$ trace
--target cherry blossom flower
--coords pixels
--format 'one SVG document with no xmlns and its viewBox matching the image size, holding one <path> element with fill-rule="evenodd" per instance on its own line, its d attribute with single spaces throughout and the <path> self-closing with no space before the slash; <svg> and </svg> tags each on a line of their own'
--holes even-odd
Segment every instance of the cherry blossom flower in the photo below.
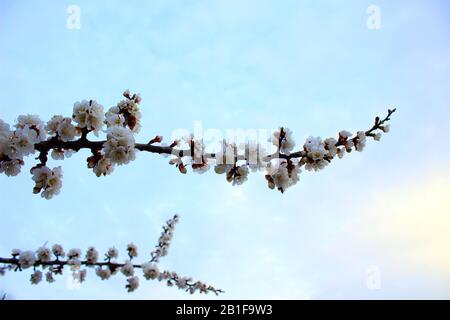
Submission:
<svg viewBox="0 0 450 320">
<path fill-rule="evenodd" d="M 144 275 L 144 276 L 147 280 L 151 280 L 155 279 L 159 276 L 159 272 L 158 268 L 155 264 L 151 263 L 144 263 L 143 265 L 142 263 L 142 268 Z"/>
<path fill-rule="evenodd" d="M 20 115 L 17 120 L 16 126 L 16 132 L 26 131 L 28 136 L 34 143 L 38 143 L 46 139 L 46 133 L 45 126 L 44 122 L 40 120 L 39 116 L 35 115 Z"/>
<path fill-rule="evenodd" d="M 95 247 L 89 247 L 86 254 L 86 261 L 90 264 L 95 264 L 98 260 L 99 254 Z"/>
<path fill-rule="evenodd" d="M 76 122 L 78 127 L 82 129 L 85 128 L 90 131 L 93 131 L 96 135 L 101 130 L 103 125 L 105 116 L 103 111 L 103 107 L 94 100 L 83 100 L 80 102 L 76 102 L 74 105 L 72 118 Z"/>
<path fill-rule="evenodd" d="M 124 265 L 121 269 L 121 271 L 124 275 L 128 277 L 129 276 L 133 276 L 134 274 L 134 267 L 130 260 L 126 261 Z"/>
<path fill-rule="evenodd" d="M 34 193 L 39 193 L 42 191 L 41 195 L 43 198 L 50 199 L 55 195 L 59 194 L 60 190 L 62 186 L 62 167 L 57 167 L 52 170 L 45 166 L 39 166 L 34 168 L 30 171 L 33 175 L 33 181 L 35 181 L 35 186 L 33 190 Z"/>
<path fill-rule="evenodd" d="M 136 276 L 135 276 L 127 279 L 127 283 L 128 282 L 126 286 L 128 292 L 132 292 L 136 290 L 139 286 L 139 278 Z"/>
<path fill-rule="evenodd" d="M 116 126 L 108 129 L 107 140 L 104 145 L 105 157 L 109 159 L 112 163 L 120 165 L 129 163 L 131 161 L 135 160 L 135 141 L 132 132 L 128 128 Z"/>
<path fill-rule="evenodd" d="M 72 248 L 74 249 L 70 249 L 67 255 L 69 259 L 79 259 L 81 256 L 81 250 L 76 248 Z"/>
<path fill-rule="evenodd" d="M 110 278 L 112 274 L 110 269 L 108 267 L 104 268 L 103 267 L 99 267 L 97 268 L 96 269 L 96 273 L 102 280 L 106 280 Z"/>
<path fill-rule="evenodd" d="M 97 177 L 104 176 L 111 174 L 114 170 L 114 166 L 109 158 L 103 157 L 102 157 L 93 168 L 93 170 Z"/>
<path fill-rule="evenodd" d="M 21 268 L 26 269 L 31 267 L 35 264 L 36 260 L 35 253 L 31 251 L 23 251 L 25 252 L 21 252 L 19 256 L 18 262 Z"/>
<path fill-rule="evenodd" d="M 57 258 L 60 257 L 64 257 L 65 255 L 65 254 L 64 250 L 62 246 L 58 244 L 54 244 L 52 247 L 52 252 Z"/>
<path fill-rule="evenodd" d="M 127 246 L 127 251 L 130 258 L 133 258 L 138 256 L 137 246 L 132 243 L 129 243 Z"/>
<path fill-rule="evenodd" d="M 284 127 L 280 127 L 277 131 L 273 132 L 273 135 L 271 140 L 273 145 L 277 147 L 278 148 L 280 152 L 288 154 L 292 151 L 295 146 L 295 142 L 292 136 L 292 131 L 289 129 Z"/>
<path fill-rule="evenodd" d="M 111 259 L 113 259 L 117 258 L 119 254 L 118 250 L 114 247 L 110 247 L 112 248 L 109 248 L 107 253 L 106 256 Z"/>
<path fill-rule="evenodd" d="M 18 159 L 14 159 L 12 160 L 4 161 L 0 162 L 0 173 L 5 173 L 8 177 L 16 176 L 21 172 L 21 168 L 24 163 L 22 160 Z"/>
<path fill-rule="evenodd" d="M 52 253 L 50 249 L 45 247 L 40 247 L 37 252 L 37 258 L 42 262 L 48 262 L 50 261 L 52 257 Z"/>
<path fill-rule="evenodd" d="M 34 272 L 31 276 L 30 280 L 31 284 L 33 284 L 35 285 L 41 282 L 43 277 L 43 275 L 41 271 L 38 270 Z"/>
</svg>

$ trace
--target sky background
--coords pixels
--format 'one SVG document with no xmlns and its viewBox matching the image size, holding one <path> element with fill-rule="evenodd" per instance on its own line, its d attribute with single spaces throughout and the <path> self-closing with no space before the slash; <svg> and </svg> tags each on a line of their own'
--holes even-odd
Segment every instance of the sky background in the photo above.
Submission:
<svg viewBox="0 0 450 320">
<path fill-rule="evenodd" d="M 450 90 L 450 5 L 448 1 L 255 1 L 150 1 L 0 1 L 0 118 L 12 124 L 19 114 L 39 114 L 45 121 L 55 114 L 71 115 L 73 103 L 82 99 L 95 99 L 107 109 L 118 102 L 124 89 L 142 93 L 143 128 L 136 139 L 144 142 L 158 134 L 169 138 L 177 128 L 193 130 L 194 122 L 200 120 L 205 128 L 226 129 L 267 129 L 283 125 L 291 129 L 299 147 L 309 135 L 334 136 L 342 129 L 353 131 L 370 128 L 375 115 L 384 115 L 389 106 L 399 108 L 392 118 L 392 131 L 379 142 L 370 141 L 365 151 L 335 161 L 320 173 L 302 172 L 299 183 L 283 194 L 268 189 L 262 174 L 252 174 L 243 186 L 233 187 L 212 171 L 202 175 L 192 173 L 182 176 L 159 155 L 139 153 L 135 162 L 116 169 L 113 175 L 99 179 L 85 167 L 86 150 L 63 162 L 51 161 L 49 166 L 63 165 L 64 176 L 62 193 L 50 202 L 32 194 L 33 181 L 27 171 L 35 162 L 30 157 L 18 178 L 0 177 L 0 256 L 9 256 L 11 248 L 36 249 L 44 243 L 62 243 L 66 249 L 94 245 L 103 252 L 113 245 L 120 249 L 124 258 L 126 244 L 132 240 L 140 248 L 140 261 L 146 260 L 159 235 L 163 223 L 175 213 L 181 214 L 169 254 L 159 265 L 225 289 L 224 299 L 397 299 L 450 299 L 450 149 L 445 147 L 448 136 Z M 125 278 L 120 275 L 102 282 L 91 269 L 86 283 L 74 290 L 68 272 L 53 284 L 29 285 L 29 270 L 0 277 L 0 289 L 16 299 L 201 299 L 215 296 L 191 296 L 179 290 L 141 279 L 140 289 L 129 295 L 124 288 Z M 81 8 L 81 29 L 67 29 L 67 6 L 74 4 Z M 367 9 L 372 3 L 381 9 L 381 30 L 367 29 Z M 367 285 L 375 275 L 380 280 L 377 289 Z"/>
</svg>

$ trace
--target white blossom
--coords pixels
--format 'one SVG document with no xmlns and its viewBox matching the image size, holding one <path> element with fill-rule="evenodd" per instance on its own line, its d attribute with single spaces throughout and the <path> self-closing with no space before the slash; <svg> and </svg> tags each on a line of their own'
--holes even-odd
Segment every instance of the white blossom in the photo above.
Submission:
<svg viewBox="0 0 450 320">
<path fill-rule="evenodd" d="M 96 267 L 96 272 L 97 276 L 98 276 L 103 280 L 109 279 L 111 276 L 111 271 L 108 267 L 104 268 L 98 267 L 97 269 Z"/>
<path fill-rule="evenodd" d="M 5 161 L 1 161 L 0 164 L 0 173 L 5 173 L 8 177 L 16 176 L 21 172 L 21 168 L 23 164 L 23 161 L 19 159 L 12 159 L 14 160 Z"/>
<path fill-rule="evenodd" d="M 158 268 L 155 264 L 151 263 L 144 263 L 143 265 L 142 263 L 142 268 L 144 275 L 144 277 L 148 280 L 152 279 L 152 280 L 157 278 L 159 274 L 159 272 Z"/>
<path fill-rule="evenodd" d="M 35 151 L 35 131 L 28 127 L 11 132 L 7 140 L 3 142 L 2 152 L 10 158 L 13 159 L 21 159 L 24 157 L 34 153 Z"/>
<path fill-rule="evenodd" d="M 249 170 L 247 165 L 241 165 L 243 166 L 238 166 L 234 175 L 233 174 L 232 183 L 234 185 L 240 185 L 249 179 L 248 178 Z"/>
<path fill-rule="evenodd" d="M 135 244 L 131 243 L 130 242 L 127 246 L 127 250 L 128 254 L 130 257 L 131 258 L 137 257 L 138 255 L 137 246 Z"/>
<path fill-rule="evenodd" d="M 33 143 L 38 143 L 46 139 L 46 134 L 45 125 L 43 121 L 41 121 L 37 115 L 20 115 L 17 120 L 15 127 L 17 128 L 16 133 L 27 129 L 29 138 L 31 139 Z"/>
<path fill-rule="evenodd" d="M 332 138 L 328 138 L 324 140 L 324 144 L 325 148 L 327 151 L 327 156 L 332 158 L 336 156 L 338 152 L 336 145 L 338 141 L 336 139 Z"/>
<path fill-rule="evenodd" d="M 119 111 L 118 108 L 114 107 L 116 108 L 112 107 L 105 115 L 105 122 L 108 128 L 115 126 L 124 126 L 125 122 L 125 117 L 121 114 L 115 112 L 116 110 Z"/>
<path fill-rule="evenodd" d="M 320 160 L 311 161 L 306 163 L 305 165 L 305 169 L 309 171 L 319 171 L 323 169 L 327 166 L 329 162 L 323 159 L 318 159 Z"/>
<path fill-rule="evenodd" d="M 127 260 L 124 265 L 123 267 L 122 265 L 121 271 L 125 276 L 129 277 L 134 275 L 134 267 L 131 261 Z"/>
<path fill-rule="evenodd" d="M 70 118 L 64 117 L 60 115 L 55 115 L 47 122 L 46 129 L 49 135 L 58 135 L 62 141 L 66 142 L 74 139 L 78 134 L 76 127 L 72 123 L 72 119 Z"/>
<path fill-rule="evenodd" d="M 283 153 L 288 154 L 292 151 L 295 146 L 295 142 L 292 136 L 292 132 L 291 130 L 287 128 L 281 127 L 280 129 L 274 132 L 273 131 L 272 140 L 272 144 L 279 148 L 279 151 Z"/>
<path fill-rule="evenodd" d="M 45 247 L 41 247 L 37 250 L 37 254 L 38 260 L 40 260 L 42 262 L 48 262 L 50 261 L 52 257 L 52 253 L 50 249 Z"/>
<path fill-rule="evenodd" d="M 104 122 L 104 114 L 103 107 L 94 100 L 85 100 L 75 103 L 74 105 L 72 118 L 77 124 L 79 128 L 84 128 L 94 131 L 94 133 L 98 134 L 102 127 Z"/>
<path fill-rule="evenodd" d="M 311 171 L 311 170 L 318 171 L 324 168 L 329 162 L 325 160 L 325 156 L 330 152 L 326 150 L 326 146 L 333 148 L 330 144 L 334 143 L 334 140 L 327 140 L 327 144 L 324 143 L 320 137 L 309 137 L 306 141 L 304 145 L 304 149 L 307 153 L 307 157 L 305 167 L 306 170 Z M 335 150 L 330 151 L 333 153 Z"/>
<path fill-rule="evenodd" d="M 280 191 L 283 192 L 289 187 L 296 184 L 299 180 L 300 168 L 299 170 L 298 166 L 283 159 L 277 159 L 272 161 L 267 165 L 266 170 L 266 179 L 268 182 L 268 187 L 272 189 L 276 188 Z"/>
<path fill-rule="evenodd" d="M 374 138 L 375 141 L 380 141 L 382 136 L 382 134 L 380 133 L 376 133 L 378 134 L 375 134 L 373 138 Z"/>
<path fill-rule="evenodd" d="M 357 134 L 355 145 L 355 149 L 360 152 L 365 148 L 366 144 L 366 136 L 364 131 L 358 131 Z"/>
<path fill-rule="evenodd" d="M 171 276 L 170 272 L 166 271 L 164 271 L 160 273 L 158 279 L 158 280 L 162 281 L 160 280 L 166 280 L 170 278 Z"/>
<path fill-rule="evenodd" d="M 43 277 L 43 275 L 41 271 L 38 270 L 34 272 L 31 276 L 30 280 L 31 284 L 37 284 L 41 282 Z"/>
<path fill-rule="evenodd" d="M 61 122 L 64 117 L 61 115 L 54 115 L 47 123 L 45 128 L 47 131 L 49 135 L 54 135 L 58 133 L 58 128 Z"/>
<path fill-rule="evenodd" d="M 304 148 L 307 153 L 307 156 L 314 161 L 323 159 L 324 156 L 327 152 L 325 148 L 325 145 L 320 137 L 309 137 L 306 141 L 304 145 Z"/>
<path fill-rule="evenodd" d="M 77 259 L 81 258 L 81 250 L 76 248 L 74 248 L 69 250 L 67 255 L 69 259 Z"/>
<path fill-rule="evenodd" d="M 191 278 L 185 277 L 181 277 L 183 278 L 179 278 L 176 283 L 178 288 L 182 289 L 186 289 L 188 286 L 188 282 L 192 280 Z"/>
<path fill-rule="evenodd" d="M 1 119 L 0 120 L 0 137 L 4 136 L 8 136 L 8 135 L 10 131 L 10 125 L 5 122 Z"/>
<path fill-rule="evenodd" d="M 107 256 L 112 259 L 117 258 L 119 254 L 118 250 L 114 247 L 108 249 Z"/>
<path fill-rule="evenodd" d="M 57 257 L 64 257 L 65 255 L 65 254 L 64 250 L 62 246 L 58 244 L 54 244 L 52 247 L 52 253 Z M 81 252 L 80 253 L 81 255 Z"/>
<path fill-rule="evenodd" d="M 352 136 L 352 133 L 348 131 L 344 130 L 343 130 L 339 132 L 339 136 L 345 139 L 346 139 Z"/>
<path fill-rule="evenodd" d="M 19 257 L 18 262 L 21 268 L 26 269 L 31 267 L 35 264 L 36 260 L 35 253 L 31 251 L 23 251 L 25 252 L 21 252 Z"/>
<path fill-rule="evenodd" d="M 65 142 L 73 140 L 77 134 L 77 131 L 75 127 L 72 123 L 72 119 L 68 118 L 63 118 L 65 119 L 62 119 L 58 127 L 57 131 L 61 140 Z"/>
<path fill-rule="evenodd" d="M 62 149 L 55 149 L 57 148 L 53 149 L 51 153 L 51 157 L 55 160 L 64 160 L 65 158 L 69 158 L 73 155 L 74 151 L 69 149 L 64 150 Z"/>
<path fill-rule="evenodd" d="M 140 101 L 141 103 L 141 98 L 139 94 L 131 94 L 128 90 L 123 93 L 126 98 L 118 103 L 116 109 L 109 109 L 113 112 L 116 111 L 116 113 L 123 115 L 125 120 L 125 125 L 129 127 L 134 133 L 138 133 L 141 127 L 140 123 L 141 115 L 139 107 Z"/>
<path fill-rule="evenodd" d="M 46 280 L 48 283 L 53 283 L 55 280 L 53 276 L 53 273 L 49 271 L 50 272 L 48 272 L 45 274 Z"/>
<path fill-rule="evenodd" d="M 384 133 L 388 133 L 390 130 L 390 124 L 388 124 L 383 126 L 382 125 L 381 129 Z"/>
<path fill-rule="evenodd" d="M 90 264 L 95 264 L 98 260 L 99 253 L 98 252 L 95 248 L 96 247 L 89 247 L 86 253 L 86 261 Z"/>
<path fill-rule="evenodd" d="M 154 262 L 159 262 L 160 257 L 166 256 L 168 254 L 168 250 L 170 245 L 170 241 L 172 240 L 175 226 L 179 219 L 178 215 L 175 215 L 173 218 L 168 220 L 164 229 L 159 238 L 158 244 L 156 250 L 154 250 L 151 254 L 153 263 Z"/>
<path fill-rule="evenodd" d="M 53 149 L 51 153 L 51 155 L 52 159 L 57 160 L 64 160 L 65 156 L 64 158 L 64 151 L 57 149 Z"/>
<path fill-rule="evenodd" d="M 31 171 L 33 175 L 33 181 L 35 181 L 35 186 L 32 192 L 36 194 L 42 191 L 41 195 L 43 198 L 50 199 L 55 195 L 59 194 L 60 190 L 62 186 L 62 167 L 57 167 L 52 170 L 45 166 L 34 167 Z"/>
<path fill-rule="evenodd" d="M 139 286 L 139 278 L 136 276 L 135 276 L 127 279 L 128 285 L 127 283 L 126 287 L 128 290 L 128 292 L 132 292 L 136 290 Z"/>
<path fill-rule="evenodd" d="M 93 171 L 97 177 L 104 176 L 108 175 L 112 173 L 114 169 L 114 166 L 109 158 L 103 157 L 102 157 L 93 168 Z"/>
<path fill-rule="evenodd" d="M 105 157 L 109 159 L 112 163 L 120 165 L 129 163 L 135 159 L 135 141 L 132 133 L 129 128 L 116 126 L 108 129 L 107 140 L 104 144 Z"/>
</svg>

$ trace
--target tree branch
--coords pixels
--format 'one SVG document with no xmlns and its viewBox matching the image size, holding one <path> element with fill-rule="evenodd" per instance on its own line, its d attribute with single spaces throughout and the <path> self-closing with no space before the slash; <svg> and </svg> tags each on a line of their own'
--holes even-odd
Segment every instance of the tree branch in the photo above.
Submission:
<svg viewBox="0 0 450 320">
<path fill-rule="evenodd" d="M 167 271 L 159 271 L 155 264 L 159 262 L 161 257 L 167 254 L 175 225 L 178 221 L 178 215 L 175 215 L 172 219 L 168 220 L 165 226 L 156 246 L 156 250 L 152 252 L 150 261 L 142 264 L 132 263 L 133 258 L 137 255 L 137 249 L 134 245 L 130 244 L 127 249 L 130 260 L 125 262 L 114 262 L 110 260 L 117 257 L 115 248 L 109 250 L 105 257 L 105 261 L 98 261 L 98 252 L 92 247 L 87 251 L 85 260 L 78 259 L 81 257 L 79 249 L 71 249 L 67 255 L 68 259 L 61 259 L 65 254 L 61 246 L 57 245 L 50 249 L 42 247 L 37 250 L 36 254 L 30 251 L 19 252 L 18 250 L 13 250 L 11 258 L 4 258 L 0 257 L 0 264 L 4 265 L 0 270 L 2 275 L 8 271 L 21 271 L 32 267 L 34 271 L 30 279 L 32 284 L 38 284 L 42 279 L 42 272 L 37 269 L 48 270 L 46 276 L 48 282 L 54 282 L 53 275 L 62 274 L 65 267 L 71 268 L 74 272 L 74 278 L 81 282 L 79 274 L 82 266 L 90 268 L 96 267 L 97 273 L 102 279 L 108 279 L 119 270 L 130 279 L 133 278 L 134 286 L 130 288 L 130 283 L 126 287 L 129 292 L 134 291 L 137 287 L 139 282 L 134 275 L 134 269 L 143 269 L 145 279 L 165 281 L 168 286 L 175 286 L 192 294 L 196 292 L 205 293 L 212 292 L 217 295 L 224 292 L 224 291 L 205 284 L 199 281 L 194 281 L 190 278 L 182 277 L 175 272 Z M 53 256 L 57 257 L 52 259 Z"/>
</svg>

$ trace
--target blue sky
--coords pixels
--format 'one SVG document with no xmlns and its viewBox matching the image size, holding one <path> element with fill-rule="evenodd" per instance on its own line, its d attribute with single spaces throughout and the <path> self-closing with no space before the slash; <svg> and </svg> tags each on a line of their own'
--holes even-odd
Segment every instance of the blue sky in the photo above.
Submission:
<svg viewBox="0 0 450 320">
<path fill-rule="evenodd" d="M 450 258 L 447 246 L 450 240 L 450 203 L 446 195 L 450 189 L 450 153 L 445 145 L 449 120 L 450 82 L 449 7 L 448 1 L 222 1 L 72 1 L 1 1 L 0 6 L 0 118 L 11 123 L 20 114 L 39 114 L 45 121 L 55 114 L 70 115 L 74 101 L 93 98 L 108 108 L 119 101 L 124 88 L 142 93 L 143 128 L 136 139 L 145 142 L 157 134 L 170 137 L 177 128 L 192 130 L 196 120 L 208 129 L 270 129 L 283 124 L 293 130 L 298 146 L 310 135 L 333 136 L 341 129 L 355 130 L 370 127 L 375 115 L 383 115 L 389 106 L 399 108 L 392 120 L 392 130 L 380 143 L 370 142 L 365 151 L 336 161 L 319 173 L 304 172 L 299 183 L 282 195 L 267 188 L 263 176 L 254 173 L 246 184 L 235 188 L 215 173 L 181 175 L 161 156 L 141 153 L 129 166 L 116 168 L 113 175 L 99 179 L 84 166 L 88 152 L 80 152 L 67 161 L 50 163 L 64 166 L 63 193 L 49 202 L 31 194 L 33 184 L 27 171 L 33 164 L 30 158 L 20 176 L 14 178 L 0 177 L 1 228 L 0 256 L 7 256 L 12 248 L 35 249 L 46 242 L 85 249 L 92 244 L 102 251 L 113 245 L 122 250 L 132 240 L 141 248 L 141 258 L 152 249 L 164 221 L 177 212 L 181 217 L 169 255 L 160 265 L 226 289 L 225 299 L 269 298 L 450 298 Z M 0 288 L 14 298 L 73 299 L 128 299 L 197 298 L 155 282 L 142 282 L 139 291 L 127 295 L 123 276 L 104 282 L 90 272 L 86 283 L 76 290 L 67 287 L 67 274 L 51 285 L 29 286 L 28 275 L 12 273 L 0 279 Z M 381 9 L 381 30 L 371 30 L 366 27 L 367 7 L 373 3 Z M 74 4 L 81 8 L 81 29 L 72 31 L 66 27 L 67 7 Z M 371 265 L 381 272 L 381 289 L 371 290 L 366 286 Z"/>
</svg>

